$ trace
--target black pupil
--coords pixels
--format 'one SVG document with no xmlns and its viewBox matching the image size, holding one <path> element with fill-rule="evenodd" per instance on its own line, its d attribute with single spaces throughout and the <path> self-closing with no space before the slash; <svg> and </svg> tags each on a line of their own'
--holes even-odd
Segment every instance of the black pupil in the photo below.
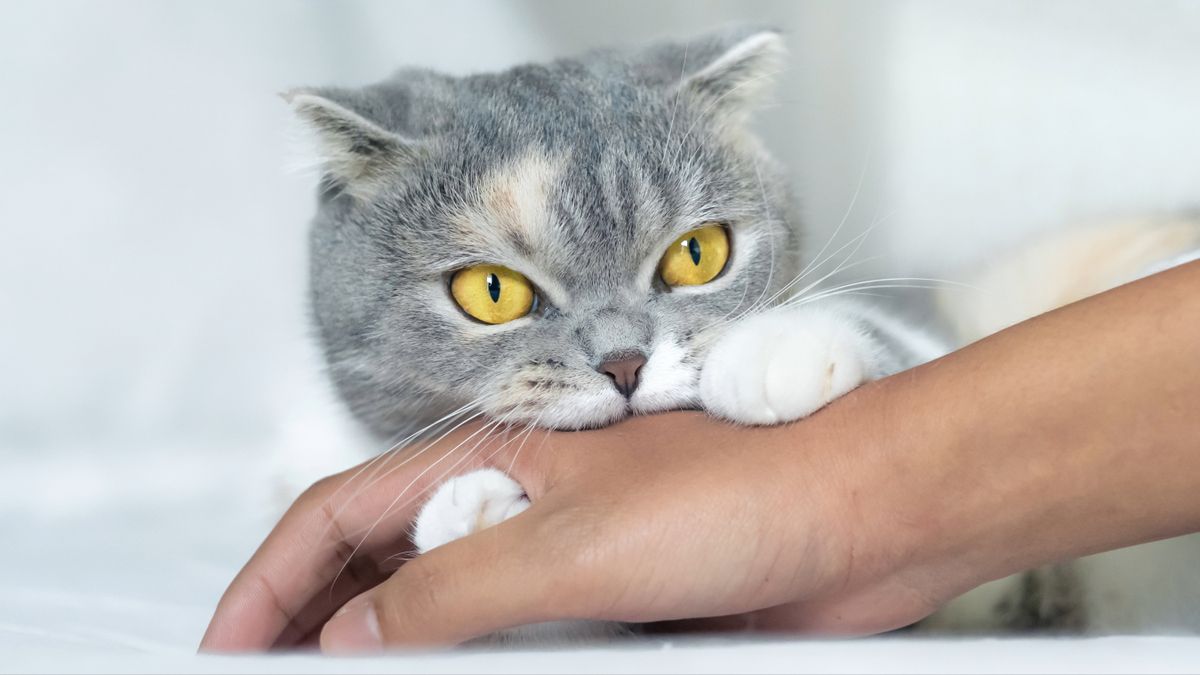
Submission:
<svg viewBox="0 0 1200 675">
<path fill-rule="evenodd" d="M 700 244 L 697 239 L 694 237 L 689 239 L 687 246 L 691 257 L 694 264 L 698 266 L 701 259 L 701 249 Z"/>
<path fill-rule="evenodd" d="M 493 302 L 498 302 L 501 290 L 499 278 L 494 273 L 489 273 L 487 279 L 487 286 L 488 292 Z"/>
</svg>

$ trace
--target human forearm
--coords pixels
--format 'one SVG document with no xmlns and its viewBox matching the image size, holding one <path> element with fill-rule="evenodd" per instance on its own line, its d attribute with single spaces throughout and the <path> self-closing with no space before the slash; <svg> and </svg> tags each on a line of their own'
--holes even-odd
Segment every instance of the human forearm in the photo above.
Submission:
<svg viewBox="0 0 1200 675">
<path fill-rule="evenodd" d="M 1070 306 L 999 333 L 942 360 L 882 382 L 875 403 L 886 406 L 898 446 L 874 457 L 862 457 L 879 471 L 872 499 L 885 531 L 908 533 L 920 545 L 911 551 L 907 572 L 918 585 L 934 579 L 957 590 L 1043 563 L 1200 530 L 1200 276 L 1200 264 L 1191 264 Z"/>
</svg>

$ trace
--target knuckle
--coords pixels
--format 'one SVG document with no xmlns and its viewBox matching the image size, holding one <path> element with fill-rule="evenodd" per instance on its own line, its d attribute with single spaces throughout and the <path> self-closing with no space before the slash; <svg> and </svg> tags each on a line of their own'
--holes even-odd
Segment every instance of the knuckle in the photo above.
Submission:
<svg viewBox="0 0 1200 675">
<path fill-rule="evenodd" d="M 340 485 L 342 481 L 339 476 L 328 476 L 316 481 L 302 492 L 293 503 L 293 509 L 305 509 L 314 505 L 324 504 Z"/>
</svg>

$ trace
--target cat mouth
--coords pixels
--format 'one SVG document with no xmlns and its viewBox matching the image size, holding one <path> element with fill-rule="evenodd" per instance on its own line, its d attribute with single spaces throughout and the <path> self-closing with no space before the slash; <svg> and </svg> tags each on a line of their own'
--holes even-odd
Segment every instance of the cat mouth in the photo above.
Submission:
<svg viewBox="0 0 1200 675">
<path fill-rule="evenodd" d="M 492 419 L 503 420 L 513 427 L 530 426 L 561 431 L 580 431 L 607 427 L 632 417 L 678 411 L 703 410 L 695 396 L 667 395 L 642 395 L 638 392 L 628 399 L 619 394 L 605 392 L 561 399 L 542 406 L 521 406 L 515 410 L 496 411 L 489 415 Z"/>
<path fill-rule="evenodd" d="M 523 405 L 513 409 L 491 412 L 488 417 L 503 421 L 512 427 L 531 427 L 565 431 L 595 429 L 609 426 L 635 414 L 636 410 L 624 396 L 603 394 L 571 397 L 557 400 L 545 405 Z"/>
</svg>

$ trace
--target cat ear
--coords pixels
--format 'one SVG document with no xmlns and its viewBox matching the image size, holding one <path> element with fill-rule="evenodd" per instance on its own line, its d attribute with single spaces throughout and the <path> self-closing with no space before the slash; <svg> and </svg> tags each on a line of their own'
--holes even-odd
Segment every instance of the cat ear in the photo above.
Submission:
<svg viewBox="0 0 1200 675">
<path fill-rule="evenodd" d="M 694 70 L 691 63 L 685 63 L 680 70 L 688 73 L 680 84 L 681 93 L 686 93 L 702 101 L 714 112 L 739 117 L 747 115 L 782 70 L 786 51 L 782 35 L 776 30 L 747 30 L 743 29 L 706 37 L 689 44 L 687 50 L 693 54 L 687 60 L 697 64 Z"/>
<path fill-rule="evenodd" d="M 402 169 L 417 157 L 420 147 L 418 143 L 386 129 L 355 111 L 348 105 L 333 101 L 334 92 L 298 88 L 281 95 L 315 134 L 318 155 L 326 181 L 334 188 L 360 198 L 370 198 L 389 176 Z"/>
</svg>

